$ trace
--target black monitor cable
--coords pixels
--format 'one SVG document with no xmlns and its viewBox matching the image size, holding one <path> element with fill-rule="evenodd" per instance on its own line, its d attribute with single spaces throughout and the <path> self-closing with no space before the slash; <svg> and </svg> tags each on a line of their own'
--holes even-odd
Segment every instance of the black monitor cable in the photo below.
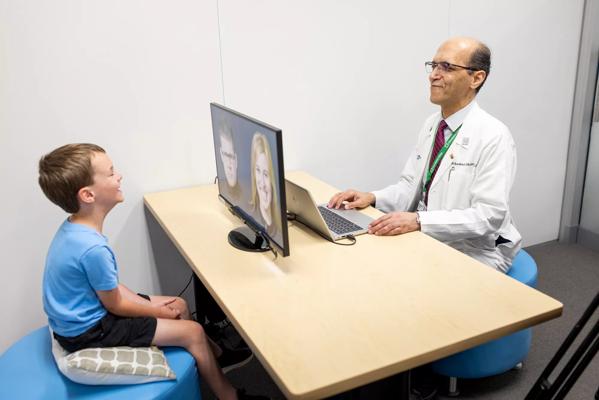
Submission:
<svg viewBox="0 0 599 400">
<path fill-rule="evenodd" d="M 186 290 L 187 290 L 191 283 L 193 279 L 194 275 L 193 271 L 187 283 L 177 296 L 177 297 L 181 297 Z M 195 316 L 197 315 L 196 311 L 192 311 L 194 312 L 190 312 L 190 315 L 193 320 L 196 320 Z"/>
<path fill-rule="evenodd" d="M 192 272 L 190 277 L 186 285 L 185 286 L 177 296 L 177 297 L 181 297 L 186 290 L 187 290 L 193 279 L 194 273 Z"/>
<path fill-rule="evenodd" d="M 350 246 L 354 245 L 357 241 L 354 235 L 348 235 L 338 241 L 334 241 L 329 238 L 316 230 L 313 229 L 304 223 L 304 222 L 297 218 L 296 214 L 294 213 L 287 212 L 287 219 L 290 221 L 296 221 L 308 228 L 312 230 L 330 242 L 336 245 L 345 246 Z M 348 240 L 349 243 L 340 242 L 341 240 Z"/>
</svg>

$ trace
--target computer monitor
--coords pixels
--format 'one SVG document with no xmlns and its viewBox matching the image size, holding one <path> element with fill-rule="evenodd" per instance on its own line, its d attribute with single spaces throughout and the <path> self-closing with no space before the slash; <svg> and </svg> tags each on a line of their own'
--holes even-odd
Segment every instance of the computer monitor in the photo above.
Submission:
<svg viewBox="0 0 599 400">
<path fill-rule="evenodd" d="M 210 103 L 218 182 L 219 196 L 232 213 L 241 219 L 250 229 L 243 227 L 229 232 L 229 243 L 235 247 L 247 251 L 266 251 L 271 249 L 285 256 L 289 255 L 288 229 L 286 214 L 286 201 L 282 138 L 282 131 L 276 128 L 216 103 Z"/>
</svg>

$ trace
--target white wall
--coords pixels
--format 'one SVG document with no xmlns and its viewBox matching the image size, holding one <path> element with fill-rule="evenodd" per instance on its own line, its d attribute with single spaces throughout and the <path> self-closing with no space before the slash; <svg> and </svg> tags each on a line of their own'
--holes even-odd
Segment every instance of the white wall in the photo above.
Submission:
<svg viewBox="0 0 599 400">
<path fill-rule="evenodd" d="M 509 126 L 517 144 L 519 160 L 518 174 L 512 194 L 513 215 L 527 245 L 556 239 L 559 224 L 583 2 L 538 0 L 530 1 L 479 2 L 470 0 L 419 2 L 380 1 L 366 5 L 361 0 L 345 1 L 342 8 L 335 2 L 308 1 L 291 5 L 273 0 L 260 2 L 223 2 L 220 8 L 226 104 L 263 119 L 283 129 L 286 167 L 304 169 L 342 188 L 351 187 L 372 190 L 396 181 L 425 117 L 437 109 L 428 102 L 428 82 L 423 63 L 432 58 L 440 42 L 451 35 L 470 35 L 485 41 L 493 51 L 493 64 L 490 76 L 479 96 L 479 104 Z M 336 148 L 332 157 L 325 149 Z"/>
<path fill-rule="evenodd" d="M 469 34 L 485 40 L 493 50 L 493 71 L 479 98 L 481 106 L 504 121 L 511 129 L 518 146 L 520 166 L 512 197 L 513 213 L 527 245 L 557 239 L 583 1 L 505 1 L 500 4 L 470 0 L 418 2 L 306 1 L 160 1 L 0 0 L 0 147 L 0 178 L 3 184 L 0 206 L 5 212 L 0 237 L 2 255 L 0 289 L 0 352 L 29 330 L 46 323 L 41 304 L 41 279 L 46 248 L 64 214 L 44 198 L 37 185 L 36 162 L 43 153 L 67 142 L 93 141 L 105 147 L 124 176 L 125 203 L 115 209 L 104 226 L 120 262 L 121 280 L 138 291 L 155 292 L 168 285 L 159 281 L 142 204 L 142 193 L 210 182 L 215 173 L 208 103 L 216 100 L 283 129 L 287 169 L 303 169 L 342 188 L 350 186 L 371 190 L 395 181 L 424 118 L 436 109 L 428 103 L 427 77 L 422 63 L 432 58 L 439 43 L 452 34 Z"/>
<path fill-rule="evenodd" d="M 554 1 L 548 0 L 493 2 L 464 1 L 452 1 L 451 24 L 451 34 L 467 34 L 486 40 L 493 51 L 493 68 L 489 79 L 479 97 L 480 104 L 510 127 L 518 152 L 518 168 L 516 180 L 512 191 L 511 206 L 516 224 L 523 236 L 525 246 L 557 239 L 559 228 L 576 72 L 583 8 L 583 1 Z M 477 16 L 476 21 L 469 17 L 470 13 Z"/>
<path fill-rule="evenodd" d="M 112 212 L 105 225 L 105 231 L 114 247 L 120 264 L 120 279 L 136 290 L 150 292 L 159 291 L 143 210 L 143 193 L 209 182 L 215 174 L 208 100 L 221 101 L 221 87 L 216 2 L 190 1 L 167 2 L 154 0 L 126 1 L 39 1 L 1 0 L 0 7 L 0 124 L 2 156 L 0 163 L 0 179 L 3 184 L 0 208 L 5 210 L 0 237 L 2 255 L 0 289 L 1 351 L 26 332 L 45 323 L 40 294 L 44 260 L 50 240 L 65 214 L 46 200 L 37 184 L 37 162 L 41 155 L 64 143 L 88 141 L 104 146 L 124 177 L 123 185 L 126 201 Z"/>
</svg>

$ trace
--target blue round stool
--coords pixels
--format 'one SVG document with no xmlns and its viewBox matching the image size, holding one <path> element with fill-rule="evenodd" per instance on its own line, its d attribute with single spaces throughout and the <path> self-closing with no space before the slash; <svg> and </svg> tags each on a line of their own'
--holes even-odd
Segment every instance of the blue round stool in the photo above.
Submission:
<svg viewBox="0 0 599 400">
<path fill-rule="evenodd" d="M 521 368 L 521 363 L 529 352 L 532 338 L 532 330 L 529 328 L 489 342 L 432 363 L 432 370 L 437 373 L 449 377 L 449 396 L 458 396 L 457 383 L 457 378 L 481 378 L 499 374 L 514 368 Z M 531 287 L 536 287 L 538 274 L 536 263 L 532 257 L 524 250 L 520 250 L 513 261 L 512 266 L 507 275 Z"/>
<path fill-rule="evenodd" d="M 168 399 L 192 399 L 196 400 L 201 398 L 198 374 L 194 358 L 182 348 L 174 347 L 162 347 L 170 366 L 177 376 L 177 380 L 172 380 L 131 385 L 84 385 L 73 382 L 62 375 L 57 366 L 52 355 L 50 334 L 47 325 L 32 332 L 15 343 L 0 357 L 0 399 L 21 399 L 25 400 L 52 399 L 58 400 L 67 399 L 84 399 L 88 400 L 105 399 L 122 399 L 126 400 L 143 399 L 163 400 Z"/>
</svg>

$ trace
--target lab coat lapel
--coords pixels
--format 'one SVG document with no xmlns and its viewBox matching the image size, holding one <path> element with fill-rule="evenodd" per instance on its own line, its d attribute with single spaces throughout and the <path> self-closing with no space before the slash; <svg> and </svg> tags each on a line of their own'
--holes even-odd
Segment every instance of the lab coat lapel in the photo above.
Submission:
<svg viewBox="0 0 599 400">
<path fill-rule="evenodd" d="M 420 175 L 423 180 L 427 170 L 430 162 L 430 158 L 432 151 L 433 144 L 435 137 L 436 132 L 434 131 L 437 127 L 440 120 L 440 117 L 434 120 L 430 126 L 426 128 L 427 130 L 426 135 L 420 147 L 418 156 L 420 161 L 419 165 L 420 171 Z"/>
<path fill-rule="evenodd" d="M 454 141 L 448 149 L 440 164 L 436 174 L 431 185 L 431 190 L 438 184 L 444 180 L 453 162 L 453 158 L 459 154 L 459 153 L 468 150 L 470 138 L 469 140 L 470 133 L 467 122 L 470 116 L 469 114 L 464 121 L 464 122 Z"/>
<path fill-rule="evenodd" d="M 439 116 L 432 121 L 431 125 L 427 127 L 427 131 L 420 151 L 426 159 L 426 166 L 428 167 L 430 160 L 431 152 L 432 154 L 433 143 L 435 139 L 436 131 L 441 118 L 439 112 Z"/>
</svg>

